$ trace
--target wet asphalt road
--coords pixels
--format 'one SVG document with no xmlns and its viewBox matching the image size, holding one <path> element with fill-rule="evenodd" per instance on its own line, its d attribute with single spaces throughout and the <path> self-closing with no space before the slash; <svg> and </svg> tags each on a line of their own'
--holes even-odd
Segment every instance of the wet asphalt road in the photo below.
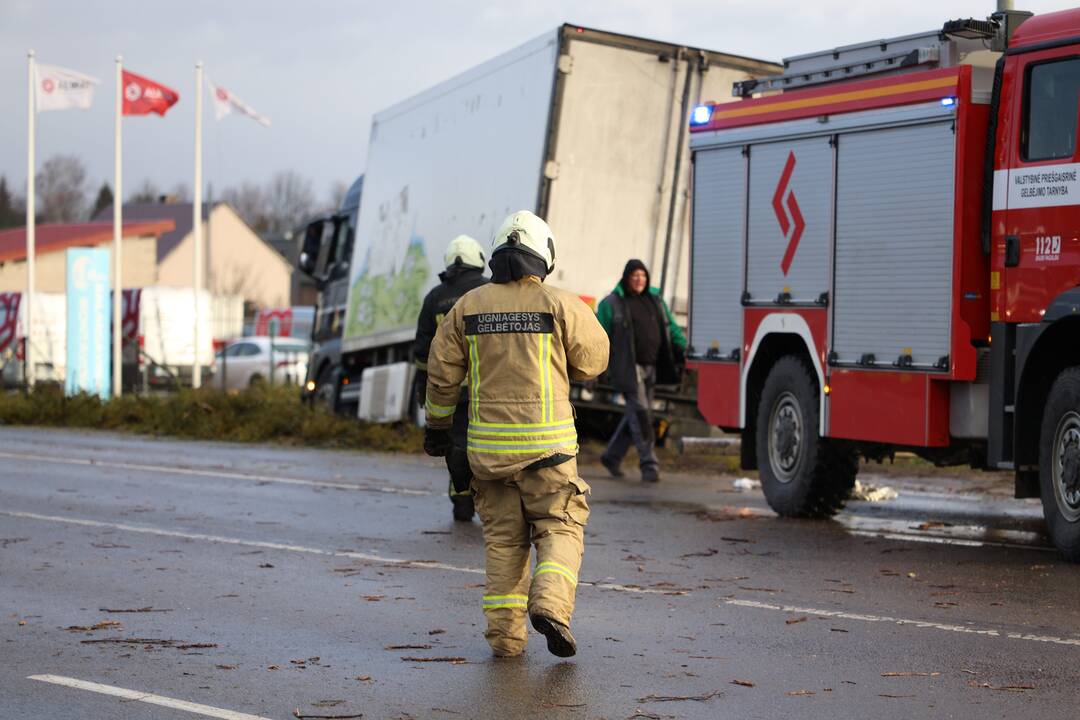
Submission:
<svg viewBox="0 0 1080 720">
<path fill-rule="evenodd" d="M 1060 562 L 1040 534 L 1038 504 L 894 479 L 900 498 L 882 503 L 855 502 L 834 522 L 780 521 L 768 511 L 759 492 L 733 492 L 731 478 L 673 477 L 655 487 L 603 478 L 595 468 L 581 472 L 594 488 L 575 628 L 580 654 L 566 662 L 549 655 L 539 635 L 521 659 L 494 660 L 481 635 L 482 540 L 479 526 L 452 523 L 440 463 L 424 458 L 183 442 L 116 435 L 3 428 L 0 439 L 0 718 L 198 718 L 198 714 L 71 686 L 78 680 L 202 705 L 213 717 L 359 716 L 367 718 L 1032 718 L 1074 717 L 1080 653 L 1080 569 Z"/>
</svg>

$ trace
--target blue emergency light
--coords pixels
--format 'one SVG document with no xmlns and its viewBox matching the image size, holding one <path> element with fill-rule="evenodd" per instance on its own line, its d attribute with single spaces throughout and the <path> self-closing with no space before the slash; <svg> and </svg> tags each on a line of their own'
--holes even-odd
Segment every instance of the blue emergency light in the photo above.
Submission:
<svg viewBox="0 0 1080 720">
<path fill-rule="evenodd" d="M 709 123 L 711 119 L 712 110 L 712 106 L 708 105 L 702 105 L 694 108 L 691 117 L 690 124 L 695 126 L 700 125 L 705 125 Z"/>
<path fill-rule="evenodd" d="M 941 107 L 951 107 L 957 104 L 957 100 L 955 97 L 945 97 L 940 100 Z"/>
</svg>

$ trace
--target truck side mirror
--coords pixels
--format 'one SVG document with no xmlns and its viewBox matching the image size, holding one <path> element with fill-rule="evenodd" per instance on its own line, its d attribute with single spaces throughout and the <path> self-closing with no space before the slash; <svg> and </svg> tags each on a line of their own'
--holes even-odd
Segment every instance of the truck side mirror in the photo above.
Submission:
<svg viewBox="0 0 1080 720">
<path fill-rule="evenodd" d="M 311 223 L 306 228 L 303 242 L 297 262 L 298 269 L 310 276 L 315 273 L 322 241 L 323 229 L 323 221 L 319 220 Z"/>
</svg>

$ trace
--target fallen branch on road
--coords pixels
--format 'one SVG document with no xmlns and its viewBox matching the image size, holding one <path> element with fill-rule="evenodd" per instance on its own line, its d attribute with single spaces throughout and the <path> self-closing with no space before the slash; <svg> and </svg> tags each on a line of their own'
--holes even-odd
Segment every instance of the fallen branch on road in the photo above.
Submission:
<svg viewBox="0 0 1080 720">
<path fill-rule="evenodd" d="M 707 694 L 696 696 L 662 696 L 651 694 L 647 696 L 637 699 L 637 702 L 643 703 L 658 702 L 695 701 L 700 702 L 704 702 L 716 697 L 723 697 L 723 691 L 715 691 Z"/>
<path fill-rule="evenodd" d="M 122 624 L 118 621 L 110 620 L 105 620 L 90 626 L 70 626 L 65 629 L 72 632 L 92 632 L 97 630 L 110 629 L 120 629 Z"/>
<path fill-rule="evenodd" d="M 167 647 L 180 650 L 199 649 L 218 648 L 217 644 L 211 643 L 179 643 L 175 640 L 167 639 L 135 638 L 125 638 L 114 637 L 110 638 L 106 638 L 82 640 L 80 644 L 123 644 Z"/>
<path fill-rule="evenodd" d="M 411 662 L 419 662 L 423 663 L 440 662 L 454 664 L 467 664 L 468 660 L 464 657 L 456 656 L 432 657 L 422 657 L 406 656 L 401 658 L 402 661 Z"/>
</svg>

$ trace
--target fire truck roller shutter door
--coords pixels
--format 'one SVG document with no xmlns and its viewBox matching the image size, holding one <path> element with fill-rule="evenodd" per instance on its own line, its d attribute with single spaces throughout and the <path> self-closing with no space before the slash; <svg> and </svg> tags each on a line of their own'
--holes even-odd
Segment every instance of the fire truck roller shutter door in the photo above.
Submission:
<svg viewBox="0 0 1080 720">
<path fill-rule="evenodd" d="M 953 256 L 954 155 L 955 140 L 950 121 L 841 134 L 838 159 L 834 320 L 834 346 L 840 363 L 854 363 L 867 354 L 874 354 L 876 363 L 891 366 L 902 355 L 911 355 L 912 366 L 931 367 L 950 353 Z"/>
<path fill-rule="evenodd" d="M 746 160 L 740 147 L 698 151 L 694 161 L 694 186 L 699 200 L 694 207 L 692 225 L 693 239 L 691 268 L 693 293 L 690 314 L 690 344 L 697 356 L 713 358 L 729 358 L 741 346 L 743 313 L 739 311 L 743 285 L 746 179 Z"/>
<path fill-rule="evenodd" d="M 830 288 L 828 271 L 832 208 L 833 151 L 827 135 L 805 139 L 752 145 L 750 152 L 749 248 L 747 262 L 747 288 L 752 303 L 773 303 L 785 292 L 792 303 L 814 303 Z"/>
</svg>

